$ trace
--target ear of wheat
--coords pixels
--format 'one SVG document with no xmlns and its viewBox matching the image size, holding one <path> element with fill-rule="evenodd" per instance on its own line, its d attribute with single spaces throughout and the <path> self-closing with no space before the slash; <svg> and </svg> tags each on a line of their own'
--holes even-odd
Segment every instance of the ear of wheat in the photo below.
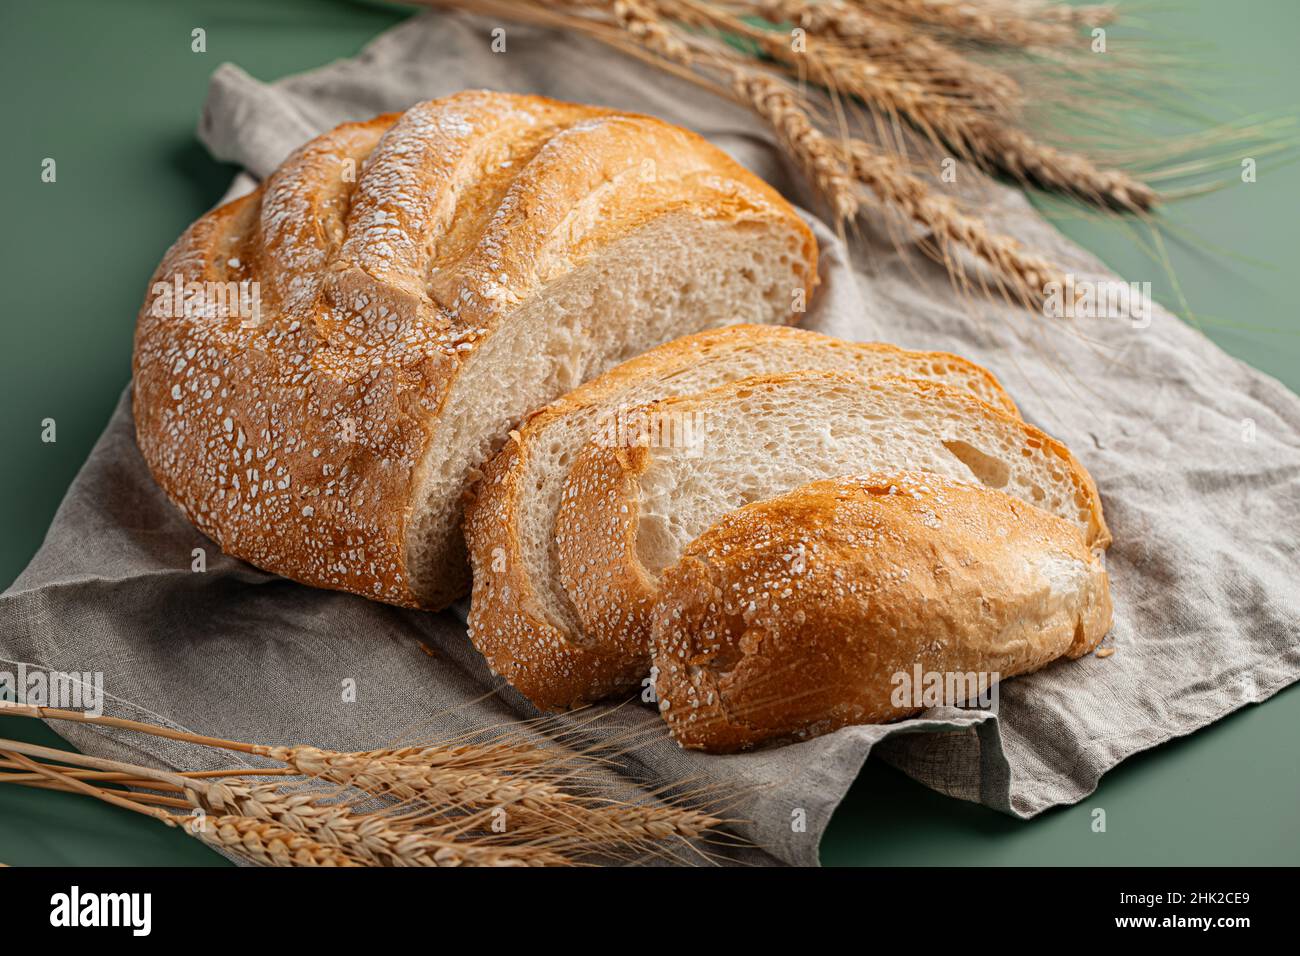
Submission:
<svg viewBox="0 0 1300 956">
<path fill-rule="evenodd" d="M 924 238 L 917 246 L 944 264 L 960 287 L 968 287 L 967 262 L 972 256 L 991 277 L 980 282 L 1032 307 L 1040 306 L 1048 284 L 1062 281 L 1056 267 L 990 227 L 975 207 L 942 189 L 934 170 L 947 158 L 1104 211 L 1149 217 L 1162 196 L 1134 172 L 1097 160 L 1114 145 L 1128 146 L 1129 133 L 1119 131 L 1113 115 L 1104 115 L 1112 138 L 1090 152 L 1039 138 L 1030 119 L 1064 95 L 1077 114 L 1097 111 L 1094 85 L 1143 75 L 1141 63 L 1118 52 L 1097 60 L 1091 48 L 1092 31 L 1114 25 L 1118 14 L 1112 5 L 1071 6 L 1047 0 L 416 0 L 423 5 L 546 26 L 585 35 L 745 105 L 767 124 L 775 139 L 819 193 L 841 232 L 874 202 L 896 211 Z M 1151 181 L 1165 178 L 1160 170 L 1149 170 Z M 1170 156 L 1178 145 L 1165 143 Z"/>
<path fill-rule="evenodd" d="M 536 739 L 537 727 L 524 724 L 500 728 L 479 743 L 461 740 L 369 751 L 341 752 L 304 745 L 263 745 L 213 738 L 126 719 L 36 707 L 8 707 L 5 712 L 36 718 L 78 721 L 174 739 L 275 761 L 279 766 L 179 773 L 0 739 L 0 783 L 81 793 L 153 818 L 251 863 L 282 866 L 566 866 L 661 857 L 683 862 L 717 859 L 710 846 L 736 842 L 720 837 L 716 798 L 686 793 L 668 801 L 651 792 L 637 802 L 598 792 L 596 769 L 608 771 L 606 755 L 566 748 L 555 739 Z"/>
</svg>

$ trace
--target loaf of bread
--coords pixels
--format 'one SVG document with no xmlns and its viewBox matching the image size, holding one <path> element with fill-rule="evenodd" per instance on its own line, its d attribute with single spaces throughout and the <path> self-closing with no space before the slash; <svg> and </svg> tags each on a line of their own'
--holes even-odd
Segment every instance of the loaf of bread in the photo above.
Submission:
<svg viewBox="0 0 1300 956">
<path fill-rule="evenodd" d="M 469 635 L 493 668 L 540 708 L 568 708 L 627 688 L 648 673 L 648 658 L 641 628 L 631 653 L 621 643 L 589 640 L 561 579 L 556 559 L 556 518 L 567 473 L 584 444 L 600 433 L 604 445 L 625 446 L 649 435 L 637 434 L 639 425 L 653 424 L 633 414 L 645 402 L 696 392 L 749 376 L 805 369 L 838 370 L 864 376 L 898 376 L 935 381 L 1001 409 L 1006 416 L 1016 417 L 1015 406 L 991 374 L 966 360 L 944 353 L 906 351 L 882 344 L 855 344 L 802 330 L 772 326 L 737 326 L 695 334 L 667 344 L 607 372 L 527 419 L 487 467 L 466 512 L 466 531 L 474 573 Z M 578 534 L 597 529 L 586 524 L 569 529 Z M 644 617 L 644 609 L 628 608 L 627 613 Z M 822 410 L 808 408 L 809 421 Z M 854 431 L 867 423 L 845 424 Z"/>
<path fill-rule="evenodd" d="M 768 741 L 804 739 L 850 724 L 887 722 L 921 711 L 918 681 L 944 688 L 943 704 L 969 704 L 998 680 L 1033 671 L 1062 656 L 1076 658 L 1093 650 L 1110 627 L 1111 605 L 1106 571 L 1080 535 L 1079 524 L 1028 505 L 1010 495 L 931 474 L 908 472 L 823 480 L 729 513 L 689 543 L 662 575 L 652 628 L 654 675 L 660 710 L 676 740 L 688 747 L 726 753 Z"/>
<path fill-rule="evenodd" d="M 159 483 L 196 526 L 232 555 L 293 579 L 405 606 L 441 607 L 465 592 L 469 580 L 460 521 L 464 488 L 519 418 L 620 361 L 688 332 L 736 323 L 791 323 L 816 281 L 816 244 L 807 226 L 778 194 L 696 135 L 648 117 L 524 96 L 468 92 L 335 129 L 300 148 L 255 191 L 204 216 L 183 234 L 158 267 L 136 328 L 133 404 L 140 448 Z"/>
</svg>

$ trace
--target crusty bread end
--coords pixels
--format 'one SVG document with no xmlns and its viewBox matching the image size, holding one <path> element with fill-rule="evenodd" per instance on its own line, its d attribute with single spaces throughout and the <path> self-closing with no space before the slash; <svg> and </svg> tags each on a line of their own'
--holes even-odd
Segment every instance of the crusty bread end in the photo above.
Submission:
<svg viewBox="0 0 1300 956">
<path fill-rule="evenodd" d="M 906 717 L 921 709 L 902 689 L 918 673 L 943 677 L 945 686 L 970 688 L 1035 670 L 1061 657 L 1076 658 L 1093 650 L 1110 627 L 1112 608 L 1106 571 L 1072 524 L 1003 493 L 924 473 L 902 473 L 819 481 L 728 514 L 695 540 L 662 576 L 661 596 L 653 611 L 652 646 L 659 707 L 675 738 L 686 747 L 726 753 L 769 741 L 806 739 L 850 724 L 879 723 Z"/>
</svg>

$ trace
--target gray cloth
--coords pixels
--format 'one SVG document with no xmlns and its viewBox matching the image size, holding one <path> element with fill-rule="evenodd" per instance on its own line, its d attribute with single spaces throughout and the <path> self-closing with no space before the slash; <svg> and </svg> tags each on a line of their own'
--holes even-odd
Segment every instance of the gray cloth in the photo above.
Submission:
<svg viewBox="0 0 1300 956">
<path fill-rule="evenodd" d="M 653 711 L 637 704 L 605 709 L 584 732 L 601 741 L 636 732 L 627 768 L 649 782 L 690 778 L 732 792 L 741 832 L 782 861 L 811 865 L 827 822 L 872 748 L 908 773 L 942 792 L 1023 817 L 1087 796 L 1103 773 L 1131 754 L 1200 728 L 1247 703 L 1262 701 L 1299 676 L 1296 517 L 1300 512 L 1300 401 L 1276 382 L 1226 355 L 1196 331 L 1157 307 L 1147 328 L 1128 321 L 1047 319 L 954 293 L 942 269 L 896 250 L 887 231 L 867 223 L 849 264 L 843 246 L 822 227 L 824 287 L 805 325 L 841 336 L 958 352 L 998 373 L 1029 419 L 1073 446 L 1096 478 L 1116 542 L 1108 557 L 1115 599 L 1114 657 L 1062 662 L 1004 685 L 996 713 L 944 709 L 892 725 L 849 728 L 809 742 L 744 755 L 713 757 L 684 752 L 667 739 Z M 103 671 L 115 712 L 239 739 L 355 749 L 409 737 L 459 732 L 532 712 L 513 691 L 482 697 L 495 683 L 466 639 L 462 608 L 440 614 L 414 613 L 293 584 L 229 558 L 191 528 L 152 482 L 135 445 L 125 397 L 57 515 L 42 550 L 0 602 L 0 656 L 65 670 Z M 700 131 L 798 201 L 814 208 L 763 129 L 741 108 L 582 39 L 511 25 L 505 55 L 489 51 L 490 22 L 429 13 L 387 32 L 356 58 L 266 86 L 227 64 L 215 74 L 199 134 L 215 155 L 264 176 L 306 138 L 337 124 L 469 87 L 538 93 L 652 113 Z M 1103 265 L 1056 234 L 1015 190 L 991 187 L 998 226 L 1082 278 L 1107 278 Z M 61 724 L 56 728 L 83 750 L 188 768 L 221 762 L 199 748 Z M 207 573 L 191 572 L 191 551 L 208 549 Z M 355 679 L 359 699 L 344 703 L 340 686 Z"/>
</svg>

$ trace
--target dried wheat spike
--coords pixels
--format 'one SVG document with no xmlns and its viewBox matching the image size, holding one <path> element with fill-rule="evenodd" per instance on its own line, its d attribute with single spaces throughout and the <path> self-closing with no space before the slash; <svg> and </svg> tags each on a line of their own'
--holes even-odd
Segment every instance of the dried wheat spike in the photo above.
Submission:
<svg viewBox="0 0 1300 956">
<path fill-rule="evenodd" d="M 759 14 L 772 23 L 790 23 L 802 28 L 812 37 L 825 38 L 853 48 L 874 59 L 893 63 L 937 89 L 989 112 L 1007 114 L 1018 110 L 1023 101 L 1023 91 L 1013 78 L 965 56 L 930 36 L 875 14 L 869 10 L 834 0 L 813 3 L 806 0 L 760 0 L 755 6 Z"/>
<path fill-rule="evenodd" d="M 267 820 L 244 816 L 218 815 L 201 818 L 192 818 L 182 821 L 185 828 L 213 847 L 234 852 L 255 862 L 275 866 L 355 867 L 361 865 L 339 848 L 321 844 L 300 833 Z"/>
<path fill-rule="evenodd" d="M 1120 210 L 1139 213 L 1151 210 L 1160 200 L 1155 190 L 1121 170 L 1100 168 L 1085 158 L 1039 142 L 1021 130 L 1001 124 L 981 121 L 970 124 L 969 139 L 977 146 L 980 156 L 990 164 L 1021 181 L 1066 194 L 1092 203 L 1111 206 Z"/>
<path fill-rule="evenodd" d="M 524 845 L 503 847 L 443 838 L 435 829 L 378 813 L 355 813 L 343 806 L 319 804 L 320 795 L 302 791 L 286 792 L 277 785 L 251 787 L 233 783 L 199 784 L 196 780 L 184 793 L 192 805 L 209 813 L 246 816 L 273 821 L 371 865 L 392 866 L 564 866 L 574 864 L 569 858 L 545 848 Z"/>
<path fill-rule="evenodd" d="M 574 763 L 575 757 L 555 747 L 539 746 L 523 742 L 499 741 L 494 742 L 447 745 L 414 746 L 351 752 L 350 757 L 393 760 L 431 767 L 452 768 L 491 768 L 501 773 L 539 772 L 543 768 L 556 768 L 559 773 Z M 254 745 L 251 752 L 257 755 L 286 762 L 280 754 L 291 748 L 262 745 Z M 325 753 L 338 753 L 334 751 L 321 751 Z"/>
<path fill-rule="evenodd" d="M 858 212 L 859 204 L 852 180 L 843 164 L 836 156 L 830 140 L 820 132 L 800 104 L 798 95 L 786 83 L 762 70 L 745 68 L 733 60 L 721 59 L 711 65 L 728 73 L 734 94 L 758 113 L 776 132 L 782 143 L 830 205 L 838 222 L 852 219 Z M 684 65 L 696 65 L 697 59 L 688 45 L 664 23 L 654 5 L 636 0 L 614 0 L 612 8 L 617 23 L 623 30 L 655 52 Z"/>
<path fill-rule="evenodd" d="M 585 800 L 564 791 L 550 781 L 478 772 L 463 768 L 452 769 L 360 753 L 342 753 L 305 746 L 269 748 L 266 755 L 283 762 L 305 775 L 355 787 L 373 794 L 391 794 L 405 800 L 422 800 L 435 810 L 456 809 L 499 808 L 520 819 L 528 832 L 580 838 L 592 844 L 638 845 L 648 841 L 673 838 L 698 839 L 723 822 L 703 812 L 666 804 L 653 805 L 615 804 L 607 801 Z"/>
<path fill-rule="evenodd" d="M 856 6 L 867 7 L 905 22 L 934 28 L 966 40 L 998 47 L 1055 47 L 1076 38 L 1078 28 L 1085 25 L 1100 25 L 1111 21 L 1116 13 L 1111 5 L 1097 5 L 1072 8 L 1060 4 L 1026 3 L 1018 0 L 886 0 L 853 0 Z"/>
<path fill-rule="evenodd" d="M 906 72 L 824 49 L 819 57 L 803 57 L 812 76 L 829 87 L 848 93 L 891 116 L 898 115 L 908 119 L 937 145 L 944 145 L 982 168 L 1002 172 L 1023 183 L 1061 192 L 1094 204 L 1132 212 L 1151 210 L 1159 200 L 1158 193 L 1122 170 L 1101 168 L 1085 157 L 1043 144 L 1002 118 L 992 116 L 938 95 L 913 81 Z M 784 43 L 765 41 L 765 49 L 788 65 L 799 65 L 799 56 L 790 52 Z"/>
<path fill-rule="evenodd" d="M 817 129 L 791 89 L 786 83 L 761 71 L 736 68 L 732 74 L 733 88 L 737 96 L 752 107 L 776 132 L 787 149 L 805 171 L 831 207 L 838 221 L 850 220 L 857 215 L 860 205 L 851 175 L 836 154 L 834 141 Z"/>
<path fill-rule="evenodd" d="M 611 7 L 616 23 L 631 36 L 653 50 L 669 59 L 680 63 L 689 64 L 694 60 L 688 44 L 662 22 L 652 4 L 645 3 L 640 0 L 614 0 Z"/>
<path fill-rule="evenodd" d="M 845 147 L 855 174 L 881 201 L 896 208 L 912 221 L 930 232 L 941 249 L 949 250 L 954 246 L 964 247 L 993 268 L 1004 280 L 1008 281 L 1019 298 L 1032 305 L 1040 302 L 1048 283 L 1056 278 L 1057 270 L 1047 261 L 1026 252 L 1017 240 L 991 232 L 983 221 L 962 213 L 952 198 L 936 193 L 923 181 L 903 170 L 894 158 L 877 152 L 863 140 L 852 140 Z M 950 271 L 957 268 L 955 264 L 945 259 Z"/>
</svg>

